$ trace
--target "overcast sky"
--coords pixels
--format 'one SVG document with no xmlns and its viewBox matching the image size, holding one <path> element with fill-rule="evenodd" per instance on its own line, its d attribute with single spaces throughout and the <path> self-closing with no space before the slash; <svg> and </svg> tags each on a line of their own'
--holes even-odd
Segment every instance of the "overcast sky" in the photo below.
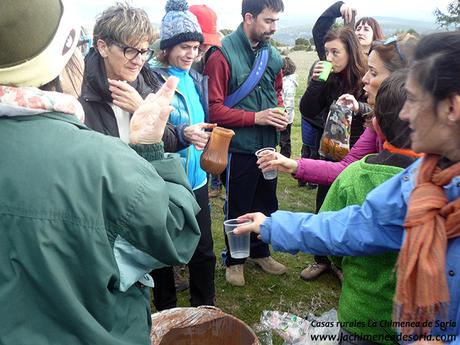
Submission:
<svg viewBox="0 0 460 345">
<path fill-rule="evenodd" d="M 435 22 L 433 12 L 437 6 L 442 10 L 445 11 L 450 0 L 351 0 L 346 2 L 354 6 L 358 9 L 358 18 L 362 16 L 383 16 L 422 20 Z M 313 22 L 329 6 L 335 2 L 330 0 L 284 0 L 285 10 L 280 19 L 280 26 L 289 26 L 289 24 L 294 18 L 305 17 L 306 23 Z M 241 0 L 189 0 L 189 4 L 206 4 L 216 11 L 218 18 L 218 29 L 228 28 L 233 29 L 241 22 Z M 97 14 L 110 5 L 115 3 L 115 0 L 74 0 L 80 9 L 82 18 L 85 24 L 92 22 Z M 129 0 L 133 5 L 144 8 L 148 13 L 152 21 L 159 24 L 165 12 L 164 7 L 167 0 Z"/>
</svg>

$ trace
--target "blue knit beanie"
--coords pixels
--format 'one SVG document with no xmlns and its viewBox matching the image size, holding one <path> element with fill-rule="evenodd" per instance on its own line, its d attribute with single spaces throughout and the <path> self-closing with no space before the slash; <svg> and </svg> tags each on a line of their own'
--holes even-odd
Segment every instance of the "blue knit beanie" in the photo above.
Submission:
<svg viewBox="0 0 460 345">
<path fill-rule="evenodd" d="M 166 13 L 162 20 L 160 31 L 160 49 L 165 49 L 187 41 L 198 41 L 202 44 L 204 40 L 200 26 L 195 15 L 188 10 L 189 7 L 186 0 L 168 0 L 165 7 Z"/>
</svg>

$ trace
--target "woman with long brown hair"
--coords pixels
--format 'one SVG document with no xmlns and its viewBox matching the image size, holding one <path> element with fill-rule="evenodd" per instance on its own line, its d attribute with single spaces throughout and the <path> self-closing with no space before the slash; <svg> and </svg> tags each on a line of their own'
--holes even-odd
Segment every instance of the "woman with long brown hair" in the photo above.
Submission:
<svg viewBox="0 0 460 345">
<path fill-rule="evenodd" d="M 294 161 L 277 153 L 277 159 L 262 164 L 262 168 L 271 169 L 276 168 L 280 171 L 289 173 L 299 181 L 323 185 L 330 185 L 341 172 L 350 164 L 362 158 L 368 154 L 380 152 L 382 146 L 373 128 L 369 126 L 364 131 L 347 155 L 340 162 L 303 158 Z M 376 95 L 381 83 L 392 73 L 406 67 L 412 58 L 413 52 L 418 39 L 410 35 L 404 35 L 399 38 L 385 41 L 375 41 L 368 58 L 368 69 L 362 80 L 368 104 L 373 107 Z M 329 261 L 325 257 L 315 256 L 315 262 L 307 266 L 301 273 L 301 277 L 306 280 L 314 279 L 331 268 Z M 360 104 L 350 95 L 342 95 L 341 99 L 347 99 L 355 110 L 359 109 Z"/>
<path fill-rule="evenodd" d="M 329 31 L 325 38 L 326 59 L 333 65 L 329 78 L 325 82 L 318 79 L 324 67 L 323 61 L 318 62 L 313 69 L 312 76 L 307 89 L 301 99 L 299 107 L 303 119 L 320 132 L 322 132 L 329 109 L 332 103 L 344 94 L 350 94 L 360 101 L 359 109 L 354 113 L 351 128 L 350 145 L 353 146 L 364 130 L 365 116 L 371 109 L 364 102 L 366 98 L 363 89 L 362 79 L 367 69 L 366 57 L 362 52 L 357 36 L 351 29 L 343 28 Z M 319 184 L 316 199 L 316 212 L 320 208 L 329 188 L 329 184 Z M 304 270 L 300 276 L 307 280 L 313 279 L 317 276 Z M 316 261 L 325 267 L 328 263 L 327 258 L 316 257 Z"/>
<path fill-rule="evenodd" d="M 305 119 L 316 128 L 323 129 L 325 120 L 331 104 L 343 94 L 351 94 L 358 100 L 364 102 L 365 98 L 362 79 L 367 69 L 367 65 L 365 57 L 362 53 L 356 36 L 352 30 L 345 28 L 336 30 L 332 30 L 326 35 L 325 40 L 326 58 L 332 65 L 331 74 L 325 83 L 318 78 L 324 68 L 323 62 L 318 62 L 315 66 L 307 89 L 301 99 L 299 107 L 303 117 Z M 360 107 L 354 115 L 352 125 L 350 142 L 352 146 L 364 130 L 363 126 L 364 122 L 363 115 L 369 112 L 370 108 L 361 102 Z"/>
</svg>

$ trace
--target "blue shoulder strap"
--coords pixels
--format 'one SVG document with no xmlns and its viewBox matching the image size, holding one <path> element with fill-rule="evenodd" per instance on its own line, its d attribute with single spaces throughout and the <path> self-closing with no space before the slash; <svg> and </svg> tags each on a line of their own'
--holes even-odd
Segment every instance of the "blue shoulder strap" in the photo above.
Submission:
<svg viewBox="0 0 460 345">
<path fill-rule="evenodd" d="M 270 48 L 266 49 L 262 49 L 256 58 L 254 64 L 250 73 L 246 80 L 241 84 L 239 88 L 230 95 L 227 96 L 224 101 L 224 105 L 231 108 L 237 104 L 249 94 L 256 86 L 259 82 L 263 75 L 267 66 L 269 58 Z"/>
</svg>

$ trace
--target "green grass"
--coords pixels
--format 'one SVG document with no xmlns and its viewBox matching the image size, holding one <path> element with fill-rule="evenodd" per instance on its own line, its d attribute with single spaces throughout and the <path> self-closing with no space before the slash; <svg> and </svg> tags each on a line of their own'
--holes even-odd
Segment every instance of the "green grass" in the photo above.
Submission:
<svg viewBox="0 0 460 345">
<path fill-rule="evenodd" d="M 275 310 L 292 313 L 304 317 L 308 312 L 321 313 L 337 306 L 340 289 L 340 285 L 337 279 L 330 274 L 325 274 L 315 281 L 305 282 L 299 278 L 299 274 L 306 264 L 313 261 L 312 255 L 301 254 L 293 255 L 281 253 L 273 253 L 274 257 L 288 267 L 288 273 L 282 276 L 274 276 L 263 273 L 261 269 L 250 263 L 245 264 L 245 277 L 246 285 L 241 288 L 231 286 L 225 282 L 225 269 L 220 258 L 220 252 L 225 247 L 222 228 L 223 216 L 222 208 L 223 200 L 215 198 L 211 200 L 212 216 L 212 227 L 214 242 L 214 247 L 217 259 L 215 283 L 216 283 L 216 304 L 220 309 L 237 317 L 252 326 L 259 322 L 262 310 Z M 315 191 L 299 188 L 296 180 L 287 174 L 279 174 L 278 189 L 279 209 L 284 210 L 307 212 L 313 212 L 315 204 Z M 308 69 L 315 58 L 315 53 L 295 52 L 289 56 L 296 62 L 299 85 L 297 92 L 297 102 L 306 89 L 306 77 Z M 293 158 L 299 157 L 301 145 L 300 122 L 300 115 L 297 110 L 292 130 L 292 146 Z M 189 294 L 188 290 L 179 294 L 179 306 L 189 306 Z M 279 338 L 274 343 L 282 343 Z"/>
</svg>

